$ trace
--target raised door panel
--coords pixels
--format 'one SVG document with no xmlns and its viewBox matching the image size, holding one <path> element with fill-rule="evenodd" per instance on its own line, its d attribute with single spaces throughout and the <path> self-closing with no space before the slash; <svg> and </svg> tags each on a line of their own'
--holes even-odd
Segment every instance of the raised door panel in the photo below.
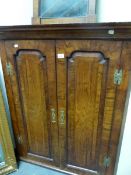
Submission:
<svg viewBox="0 0 131 175">
<path fill-rule="evenodd" d="M 42 54 L 38 51 L 33 51 L 28 50 L 24 51 L 19 51 L 17 55 L 15 57 L 19 87 L 22 109 L 24 119 L 25 129 L 27 134 L 28 142 L 28 153 L 36 154 L 41 156 L 50 157 L 50 128 L 48 127 L 48 123 L 49 121 L 47 116 L 48 104 L 48 95 L 46 71 L 46 61 Z"/>
<path fill-rule="evenodd" d="M 12 96 L 8 96 L 10 104 L 13 98 L 15 112 L 15 116 L 12 117 L 18 149 L 20 157 L 23 159 L 39 162 L 43 162 L 55 165 L 59 165 L 58 144 L 58 134 L 56 110 L 56 94 L 55 55 L 55 48 L 54 41 L 7 41 L 5 44 L 6 47 L 7 59 L 8 64 L 6 66 L 8 67 L 7 78 L 10 82 L 12 89 Z M 51 114 L 53 108 L 55 118 L 52 122 Z M 49 50 L 46 49 L 49 48 Z"/>
<path fill-rule="evenodd" d="M 122 42 L 116 41 L 117 42 L 107 41 L 89 41 L 68 40 L 64 41 L 57 41 L 57 83 L 58 103 L 59 130 L 60 136 L 59 134 L 61 165 L 62 168 L 68 170 L 81 174 L 106 174 L 107 168 L 104 162 L 105 158 L 110 157 L 111 155 L 111 160 L 116 158 L 109 153 L 110 145 L 115 146 L 111 140 L 111 133 L 113 125 L 115 109 L 116 99 L 117 86 L 114 82 L 114 74 L 115 70 L 120 68 L 121 60 L 121 54 Z M 61 111 L 64 111 L 65 116 L 63 124 L 61 122 Z M 111 170 L 113 174 L 113 167 Z"/>
<path fill-rule="evenodd" d="M 68 72 L 67 101 L 68 101 L 67 106 L 68 111 L 67 116 L 68 120 L 67 121 L 67 131 L 68 135 L 67 139 L 68 147 L 68 164 L 71 165 L 77 166 L 94 170 L 97 170 L 98 164 L 98 159 L 100 146 L 100 142 L 99 138 L 101 137 L 102 121 L 104 106 L 105 95 L 106 85 L 106 79 L 108 63 L 108 60 L 105 59 L 101 53 L 97 53 L 79 52 L 75 52 L 68 60 L 68 69 L 67 67 Z"/>
</svg>

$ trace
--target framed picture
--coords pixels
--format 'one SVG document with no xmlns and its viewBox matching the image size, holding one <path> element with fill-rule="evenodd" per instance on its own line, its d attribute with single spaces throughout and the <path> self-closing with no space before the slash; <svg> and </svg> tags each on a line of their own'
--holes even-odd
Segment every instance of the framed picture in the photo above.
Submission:
<svg viewBox="0 0 131 175">
<path fill-rule="evenodd" d="M 53 24 L 70 23 L 85 23 L 96 22 L 96 0 L 65 0 L 67 1 L 59 0 L 34 0 L 33 7 L 33 16 L 32 23 L 35 24 Z"/>
<path fill-rule="evenodd" d="M 7 174 L 11 172 L 16 170 L 17 168 L 16 161 L 14 153 L 13 146 L 11 139 L 8 123 L 6 115 L 6 113 L 3 99 L 1 87 L 0 88 L 0 175 Z"/>
</svg>

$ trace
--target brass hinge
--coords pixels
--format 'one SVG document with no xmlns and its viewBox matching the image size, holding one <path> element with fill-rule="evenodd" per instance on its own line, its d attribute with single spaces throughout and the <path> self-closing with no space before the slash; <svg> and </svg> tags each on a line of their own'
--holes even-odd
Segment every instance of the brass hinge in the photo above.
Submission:
<svg viewBox="0 0 131 175">
<path fill-rule="evenodd" d="M 51 122 L 54 123 L 56 122 L 56 110 L 53 108 L 51 108 Z"/>
<path fill-rule="evenodd" d="M 18 136 L 17 139 L 18 144 L 22 144 L 23 142 L 22 136 Z"/>
<path fill-rule="evenodd" d="M 60 124 L 64 124 L 65 122 L 65 112 L 62 108 L 62 110 L 60 110 Z"/>
<path fill-rule="evenodd" d="M 12 75 L 12 67 L 11 63 L 6 63 L 6 70 L 8 75 Z"/>
<path fill-rule="evenodd" d="M 107 156 L 106 157 L 105 155 L 103 164 L 105 168 L 109 167 L 111 162 L 111 158 Z"/>
<path fill-rule="evenodd" d="M 118 70 L 120 69 L 116 69 L 114 75 L 114 84 L 119 85 L 120 85 L 122 81 L 123 73 L 122 69 Z"/>
</svg>

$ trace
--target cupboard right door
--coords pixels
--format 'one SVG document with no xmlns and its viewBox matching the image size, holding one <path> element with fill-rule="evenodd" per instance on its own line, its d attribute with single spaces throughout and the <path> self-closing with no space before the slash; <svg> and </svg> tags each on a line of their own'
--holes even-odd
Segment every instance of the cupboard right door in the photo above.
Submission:
<svg viewBox="0 0 131 175">
<path fill-rule="evenodd" d="M 116 143 L 111 143 L 111 133 L 115 114 L 116 106 L 115 108 L 116 100 L 116 96 L 119 84 L 114 78 L 116 71 L 120 72 L 121 66 L 121 56 L 122 42 L 116 41 L 117 42 L 107 41 L 71 41 L 68 40 L 64 41 L 57 41 L 57 87 L 59 119 L 59 135 L 61 168 L 75 172 L 81 174 L 106 174 L 106 171 L 109 165 L 113 161 L 114 157 L 110 157 L 109 152 L 111 146 L 116 146 Z M 116 129 L 113 134 L 118 134 Z"/>
</svg>

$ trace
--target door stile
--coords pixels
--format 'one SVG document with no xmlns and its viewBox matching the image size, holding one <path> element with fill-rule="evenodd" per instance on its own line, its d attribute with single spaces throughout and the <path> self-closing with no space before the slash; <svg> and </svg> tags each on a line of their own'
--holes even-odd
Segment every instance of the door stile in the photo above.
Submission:
<svg viewBox="0 0 131 175">
<path fill-rule="evenodd" d="M 110 138 L 109 149 L 108 155 L 112 158 L 110 165 L 106 171 L 105 175 L 111 174 L 114 169 L 117 165 L 118 163 L 116 157 L 118 150 L 118 145 L 120 141 L 121 138 L 120 137 L 121 127 L 124 121 L 124 111 L 127 106 L 125 106 L 125 103 L 127 95 L 128 90 L 128 86 L 130 82 L 130 74 L 131 66 L 130 59 L 131 51 L 131 47 L 129 42 L 123 41 L 122 44 L 121 48 L 120 63 L 119 70 L 122 70 L 122 79 L 120 84 L 116 86 L 116 97 L 114 107 L 114 114 L 112 124 L 111 134 Z M 116 165 L 115 163 L 116 161 Z"/>
<path fill-rule="evenodd" d="M 59 134 L 59 146 L 60 162 L 60 168 L 63 169 L 64 169 L 66 162 L 66 151 L 65 153 L 66 145 L 66 114 L 66 59 L 62 58 L 58 58 L 56 54 L 57 73 L 57 92 L 58 108 L 58 118 Z"/>
<path fill-rule="evenodd" d="M 14 97 L 14 93 L 12 87 L 12 83 L 11 76 L 12 75 L 8 74 L 6 67 L 8 63 L 10 63 L 9 57 L 7 55 L 6 46 L 5 48 L 5 43 L 4 41 L 0 43 L 1 53 L 0 52 L 1 56 L 2 66 L 3 70 L 5 83 L 6 89 L 8 100 L 9 106 L 11 117 L 13 128 L 14 135 L 17 147 L 16 145 L 16 151 L 20 154 L 25 155 L 26 149 L 26 145 L 23 145 L 18 143 L 19 141 L 20 135 L 22 135 L 22 137 L 25 141 L 24 134 L 24 129 L 23 131 L 24 126 L 22 121 L 21 121 L 19 117 L 16 113 L 17 113 L 15 106 L 16 105 Z"/>
<path fill-rule="evenodd" d="M 121 54 L 122 42 L 119 42 L 119 44 L 117 50 L 119 47 L 119 52 L 116 53 L 114 52 L 112 57 L 109 57 L 109 67 L 107 75 L 107 86 L 105 98 L 105 106 L 103 118 L 103 125 L 101 141 L 100 154 L 99 160 L 100 172 L 106 175 L 108 175 L 107 171 L 108 172 L 110 169 L 110 173 L 111 175 L 114 170 L 112 166 L 114 163 L 115 154 L 112 154 L 111 156 L 110 151 L 111 147 L 114 147 L 114 145 L 112 145 L 111 140 L 112 135 L 118 134 L 118 132 L 114 130 L 113 134 L 112 131 L 113 123 L 115 119 L 115 109 L 117 101 L 117 93 L 119 86 L 120 85 L 115 84 L 114 79 L 115 71 L 121 69 Z M 116 145 L 118 144 L 117 141 L 119 140 L 116 140 Z"/>
</svg>

